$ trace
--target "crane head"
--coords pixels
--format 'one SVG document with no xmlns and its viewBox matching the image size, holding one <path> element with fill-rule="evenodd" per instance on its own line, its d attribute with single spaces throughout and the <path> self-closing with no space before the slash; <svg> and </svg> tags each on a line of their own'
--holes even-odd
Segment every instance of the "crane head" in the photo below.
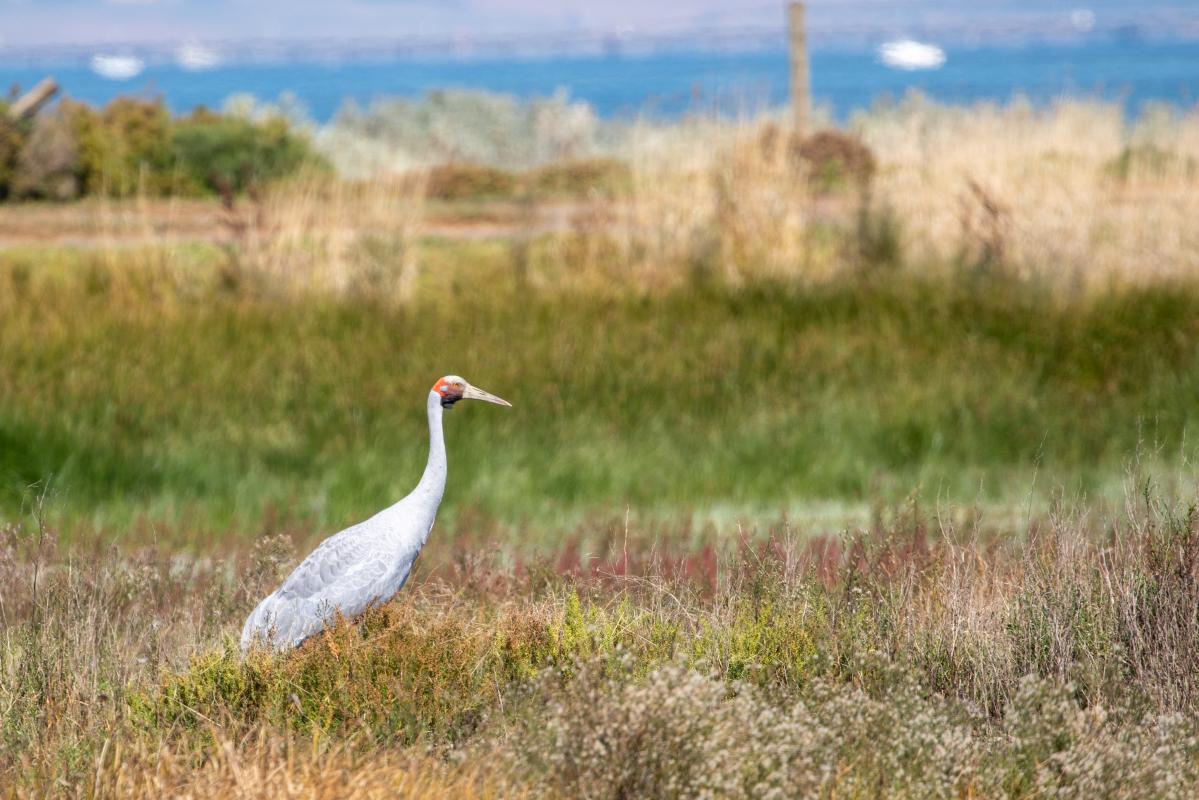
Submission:
<svg viewBox="0 0 1199 800">
<path fill-rule="evenodd" d="M 451 375 L 440 378 L 431 390 L 440 396 L 441 407 L 450 410 L 457 401 L 465 399 L 481 400 L 499 405 L 511 407 L 510 403 L 498 397 L 471 385 L 459 376 Z"/>
</svg>

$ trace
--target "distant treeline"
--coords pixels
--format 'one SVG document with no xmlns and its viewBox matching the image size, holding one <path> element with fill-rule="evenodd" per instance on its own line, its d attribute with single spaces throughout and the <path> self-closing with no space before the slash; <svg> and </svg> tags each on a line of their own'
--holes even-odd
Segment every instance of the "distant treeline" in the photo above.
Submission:
<svg viewBox="0 0 1199 800">
<path fill-rule="evenodd" d="M 0 199 L 70 199 L 94 193 L 120 197 L 141 193 L 152 195 L 203 195 L 235 192 L 291 174 L 304 165 L 327 166 L 306 137 L 293 130 L 283 118 L 256 118 L 212 111 L 201 107 L 186 116 L 173 117 L 161 100 L 118 97 L 102 108 L 67 99 L 30 120 L 10 120 L 5 104 L 0 101 Z"/>
</svg>

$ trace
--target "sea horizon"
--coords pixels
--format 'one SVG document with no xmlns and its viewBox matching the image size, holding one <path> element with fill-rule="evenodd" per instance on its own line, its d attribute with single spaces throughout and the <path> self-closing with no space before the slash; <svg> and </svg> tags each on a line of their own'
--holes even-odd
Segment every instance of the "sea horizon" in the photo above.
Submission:
<svg viewBox="0 0 1199 800">
<path fill-rule="evenodd" d="M 173 113 L 185 114 L 197 107 L 220 108 L 235 95 L 248 95 L 267 103 L 286 97 L 316 124 L 328 123 L 347 102 L 363 107 L 380 98 L 419 98 L 440 90 L 474 90 L 527 100 L 565 93 L 572 101 L 588 103 L 603 120 L 640 117 L 675 119 L 692 113 L 734 115 L 776 108 L 787 102 L 788 59 L 783 47 L 765 47 L 746 50 L 696 49 L 647 52 L 611 50 L 574 55 L 525 53 L 476 57 L 381 54 L 283 60 L 222 61 L 219 50 L 195 49 L 189 56 L 197 61 L 128 55 L 119 48 L 97 48 L 134 74 L 107 77 L 78 52 L 66 58 L 6 62 L 0 51 L 0 77 L 7 85 L 28 88 L 43 77 L 54 77 L 67 97 L 101 105 L 120 95 L 162 98 Z M 810 58 L 813 101 L 839 121 L 881 102 L 916 92 L 946 104 L 1006 103 L 1018 98 L 1040 106 L 1065 98 L 1121 103 L 1129 117 L 1138 115 L 1148 103 L 1187 109 L 1199 100 L 1199 40 L 1107 36 L 1079 41 L 1024 41 L 974 45 L 961 42 L 943 47 L 944 63 L 939 68 L 904 70 L 883 63 L 876 45 L 814 45 Z"/>
</svg>

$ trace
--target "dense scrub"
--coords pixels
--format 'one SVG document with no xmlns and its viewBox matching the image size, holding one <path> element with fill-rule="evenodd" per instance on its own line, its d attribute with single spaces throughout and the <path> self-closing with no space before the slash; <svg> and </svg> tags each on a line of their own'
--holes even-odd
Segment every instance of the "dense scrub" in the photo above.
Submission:
<svg viewBox="0 0 1199 800">
<path fill-rule="evenodd" d="M 240 191 L 286 177 L 302 167 L 322 164 L 309 141 L 280 118 L 253 119 L 199 109 L 185 117 L 172 117 L 162 101 L 120 97 L 99 109 L 69 99 L 29 121 L 3 123 L 0 142 L 0 198 L 70 200 L 85 194 L 109 197 L 215 194 Z"/>
<path fill-rule="evenodd" d="M 1017 532 L 976 520 L 959 524 L 909 511 L 887 515 L 870 529 L 824 539 L 780 525 L 767 534 L 694 543 L 686 529 L 613 531 L 603 524 L 579 530 L 554 552 L 487 542 L 472 525 L 438 532 L 410 589 L 354 626 L 343 622 L 289 656 L 236 655 L 233 637 L 248 607 L 293 563 L 298 551 L 285 538 L 267 537 L 253 550 L 226 551 L 220 561 L 155 550 L 54 550 L 53 540 L 17 526 L 6 527 L 0 573 L 6 588 L 0 656 L 0 780 L 17 791 L 110 792 L 248 791 L 247 773 L 319 787 L 333 770 L 350 770 L 361 793 L 389 778 L 401 787 L 456 785 L 461 792 L 520 792 L 563 797 L 759 797 L 773 793 L 864 796 L 1185 797 L 1199 788 L 1199 696 L 1194 659 L 1199 649 L 1199 531 L 1194 514 L 1146 497 L 1132 499 L 1124 516 L 1056 514 Z"/>
</svg>

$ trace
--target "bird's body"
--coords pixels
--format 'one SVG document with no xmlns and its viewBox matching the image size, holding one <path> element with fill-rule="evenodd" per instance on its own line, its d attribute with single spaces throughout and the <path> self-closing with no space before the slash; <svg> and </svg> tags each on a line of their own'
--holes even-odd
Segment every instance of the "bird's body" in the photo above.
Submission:
<svg viewBox="0 0 1199 800">
<path fill-rule="evenodd" d="M 448 471 L 442 427 L 443 412 L 464 397 L 508 405 L 505 401 L 474 388 L 452 375 L 438 382 L 427 398 L 430 444 L 428 464 L 417 487 L 402 500 L 365 521 L 344 530 L 325 540 L 294 570 L 277 590 L 262 600 L 246 620 L 240 641 L 243 652 L 259 641 L 277 649 L 291 649 L 325 628 L 337 614 L 352 620 L 373 605 L 390 600 L 403 586 L 432 528 L 443 495 Z"/>
</svg>

